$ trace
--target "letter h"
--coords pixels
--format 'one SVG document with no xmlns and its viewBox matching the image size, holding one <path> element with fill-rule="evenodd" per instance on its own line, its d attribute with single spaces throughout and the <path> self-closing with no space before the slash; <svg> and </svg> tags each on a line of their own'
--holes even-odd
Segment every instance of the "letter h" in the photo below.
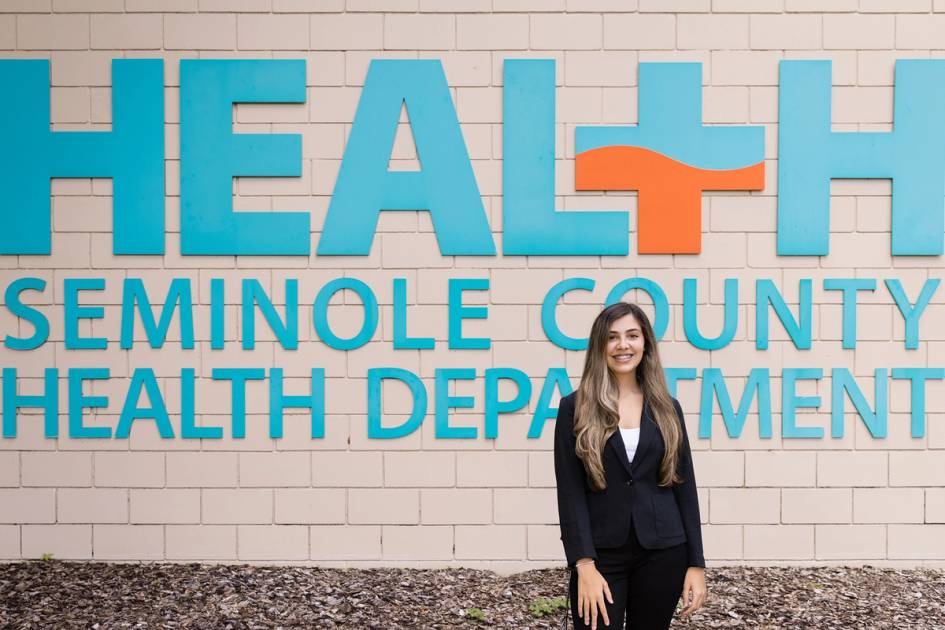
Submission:
<svg viewBox="0 0 945 630">
<path fill-rule="evenodd" d="M 778 255 L 827 255 L 829 250 L 829 214 L 830 182 L 831 178 L 892 178 L 891 255 L 942 255 L 945 226 L 945 60 L 897 60 L 895 65 L 894 128 L 892 132 L 831 132 L 831 61 L 781 61 L 780 66 L 777 249 Z"/>
<path fill-rule="evenodd" d="M 0 131 L 4 139 L 4 149 L 0 155 L 0 187 L 4 192 L 0 208 L 0 254 L 32 254 L 47 255 L 51 253 L 51 178 L 113 178 L 113 250 L 115 254 L 162 254 L 164 250 L 164 122 L 163 61 L 158 59 L 112 60 L 113 88 L 112 92 L 113 114 L 112 131 L 50 131 L 50 85 L 48 60 L 0 60 L 0 83 L 9 89 L 0 103 Z"/>
</svg>

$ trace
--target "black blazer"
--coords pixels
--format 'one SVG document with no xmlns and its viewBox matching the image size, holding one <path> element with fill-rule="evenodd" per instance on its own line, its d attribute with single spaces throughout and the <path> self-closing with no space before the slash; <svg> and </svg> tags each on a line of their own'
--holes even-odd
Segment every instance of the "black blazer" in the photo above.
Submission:
<svg viewBox="0 0 945 630">
<path fill-rule="evenodd" d="M 686 542 L 689 566 L 704 567 L 699 504 L 688 436 L 680 405 L 674 398 L 674 404 L 682 429 L 683 441 L 677 471 L 684 481 L 670 488 L 657 486 L 660 463 L 665 450 L 665 444 L 648 404 L 644 403 L 641 419 L 639 442 L 631 465 L 619 429 L 607 440 L 603 453 L 603 465 L 607 488 L 600 493 L 591 489 L 581 460 L 576 456 L 573 422 L 576 393 L 571 393 L 561 399 L 555 427 L 554 454 L 560 529 L 568 566 L 573 567 L 576 560 L 583 557 L 597 558 L 596 549 L 619 547 L 627 543 L 632 521 L 641 545 L 647 549 L 660 549 Z"/>
</svg>

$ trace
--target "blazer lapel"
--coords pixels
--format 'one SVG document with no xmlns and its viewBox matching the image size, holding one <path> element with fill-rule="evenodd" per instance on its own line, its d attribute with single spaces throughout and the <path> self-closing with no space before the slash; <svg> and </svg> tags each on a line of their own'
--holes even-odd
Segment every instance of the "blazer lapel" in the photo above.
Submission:
<svg viewBox="0 0 945 630">
<path fill-rule="evenodd" d="M 638 466 L 642 458 L 642 455 L 649 443 L 653 438 L 653 431 L 659 431 L 650 413 L 648 404 L 644 402 L 641 419 L 639 439 L 632 464 L 628 458 L 625 445 L 619 427 L 608 440 L 608 445 L 613 448 L 619 460 L 628 473 L 632 475 L 632 469 Z"/>
<path fill-rule="evenodd" d="M 627 456 L 625 444 L 624 443 L 619 428 L 617 428 L 608 440 L 607 443 L 614 451 L 620 462 L 629 474 L 631 473 L 631 464 Z"/>
<path fill-rule="evenodd" d="M 632 464 L 632 468 L 637 468 L 641 463 L 642 457 L 659 430 L 658 426 L 653 418 L 648 404 L 644 403 L 643 411 L 641 415 L 641 423 L 639 440 Z"/>
</svg>

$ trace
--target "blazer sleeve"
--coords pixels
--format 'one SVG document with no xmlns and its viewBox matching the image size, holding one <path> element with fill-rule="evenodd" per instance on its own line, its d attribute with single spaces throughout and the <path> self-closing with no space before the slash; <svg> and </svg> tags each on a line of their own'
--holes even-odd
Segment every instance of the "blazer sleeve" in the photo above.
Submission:
<svg viewBox="0 0 945 630">
<path fill-rule="evenodd" d="M 705 567 L 702 541 L 700 512 L 697 488 L 689 440 L 681 406 L 675 398 L 674 404 L 682 428 L 683 442 L 678 464 L 677 471 L 683 479 L 682 483 L 672 486 L 681 515 L 687 539 L 688 563 L 691 567 Z"/>
<path fill-rule="evenodd" d="M 575 453 L 575 442 L 573 431 L 574 396 L 563 397 L 559 407 L 555 426 L 554 445 L 554 464 L 556 480 L 559 520 L 563 544 L 568 566 L 573 568 L 578 559 L 586 557 L 598 558 L 593 543 L 585 487 L 586 474 L 582 463 Z"/>
</svg>

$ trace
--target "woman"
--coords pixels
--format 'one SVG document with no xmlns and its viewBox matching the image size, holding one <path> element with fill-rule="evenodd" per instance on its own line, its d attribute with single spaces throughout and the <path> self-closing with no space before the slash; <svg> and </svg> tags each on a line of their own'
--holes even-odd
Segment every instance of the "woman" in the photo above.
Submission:
<svg viewBox="0 0 945 630">
<path fill-rule="evenodd" d="M 570 572 L 569 590 L 574 628 L 597 628 L 599 616 L 603 628 L 625 628 L 625 615 L 632 630 L 668 629 L 681 593 L 687 616 L 703 605 L 706 595 L 698 497 L 686 427 L 679 402 L 669 395 L 652 327 L 645 313 L 637 305 L 621 302 L 605 308 L 593 322 L 579 389 L 561 399 L 555 429 L 554 456 L 561 535 Z"/>
</svg>

